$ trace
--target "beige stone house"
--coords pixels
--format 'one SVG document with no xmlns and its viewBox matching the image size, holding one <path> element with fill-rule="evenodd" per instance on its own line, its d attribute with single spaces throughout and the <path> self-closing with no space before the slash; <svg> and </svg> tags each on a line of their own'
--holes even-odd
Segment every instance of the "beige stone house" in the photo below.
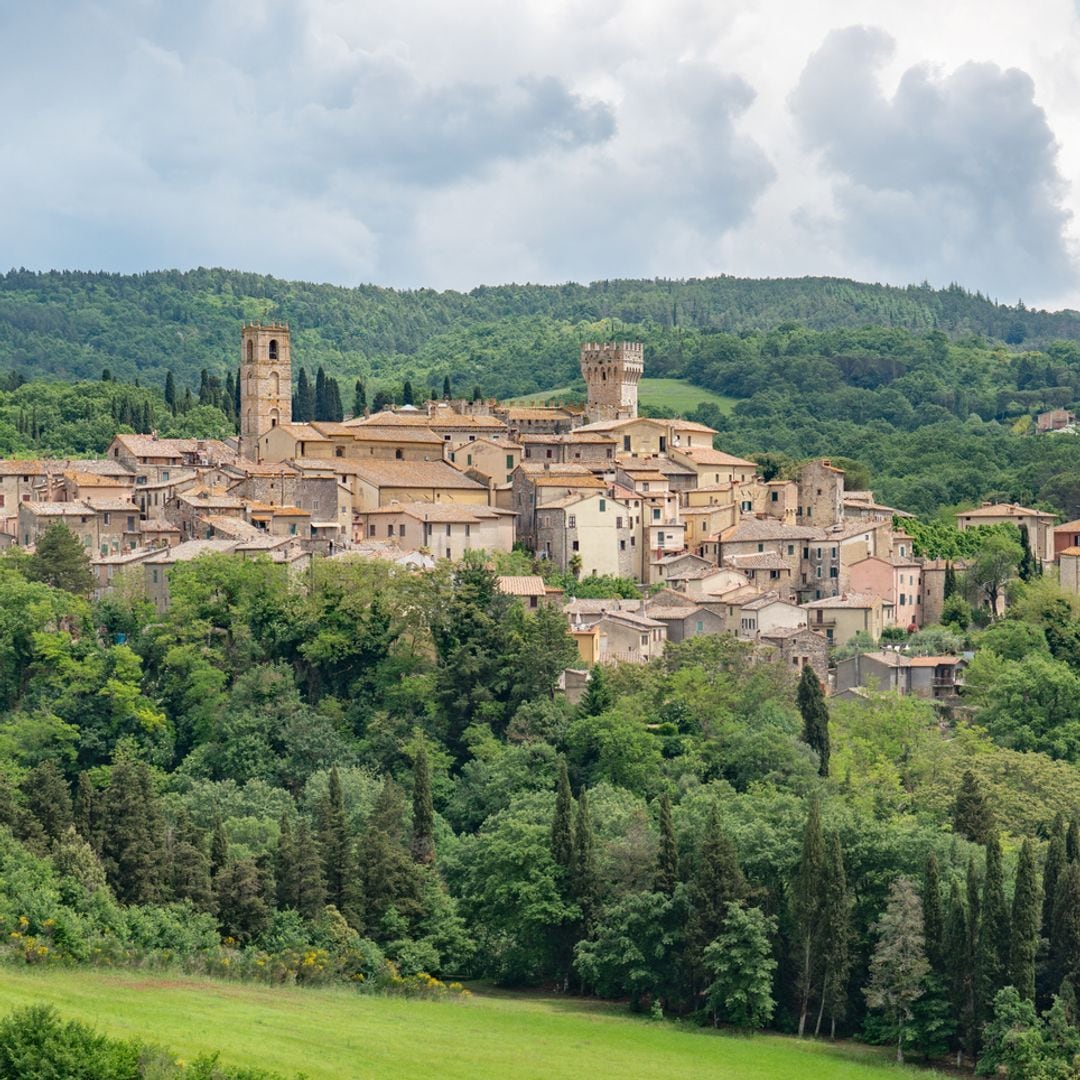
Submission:
<svg viewBox="0 0 1080 1080">
<path fill-rule="evenodd" d="M 460 560 L 467 551 L 493 551 L 508 552 L 513 549 L 514 537 L 514 513 L 483 505 L 422 502 L 390 503 L 389 505 L 358 512 L 356 540 L 375 539 L 393 540 L 401 549 L 427 551 L 437 558 Z"/>
<path fill-rule="evenodd" d="M 808 463 L 800 469 L 798 477 L 798 493 L 797 522 L 802 525 L 826 528 L 842 521 L 844 516 L 843 500 L 844 490 L 844 471 L 833 466 L 826 458 Z"/>
<path fill-rule="evenodd" d="M 579 566 L 579 576 L 608 575 L 622 577 L 636 577 L 640 563 L 637 557 L 636 533 L 631 521 L 629 509 L 625 504 L 607 495 L 605 491 L 570 492 L 561 498 L 544 503 L 537 509 L 535 530 L 537 555 L 552 561 L 561 570 L 569 570 L 572 565 Z"/>
<path fill-rule="evenodd" d="M 838 596 L 824 598 L 800 605 L 807 612 L 808 628 L 824 633 L 833 644 L 844 644 L 859 633 L 866 633 L 875 641 L 880 639 L 881 633 L 891 616 L 886 614 L 886 609 L 892 605 L 881 597 L 852 593 L 846 593 Z"/>
<path fill-rule="evenodd" d="M 1055 515 L 1023 507 L 1017 504 L 985 503 L 979 508 L 958 512 L 956 516 L 958 528 L 962 530 L 975 526 L 1008 523 L 1027 529 L 1031 549 L 1036 558 L 1046 563 L 1052 562 L 1055 556 L 1053 531 L 1056 520 Z"/>
<path fill-rule="evenodd" d="M 447 451 L 447 460 L 461 471 L 469 471 L 471 475 L 480 474 L 489 482 L 498 485 L 512 484 L 514 471 L 522 461 L 522 446 L 509 439 L 484 436 L 471 441 L 456 441 L 449 444 Z"/>
<path fill-rule="evenodd" d="M 613 462 L 618 441 L 612 436 L 602 433 L 576 431 L 565 435 L 543 435 L 521 434 L 519 440 L 523 449 L 523 461 L 536 462 L 601 464 Z"/>
</svg>

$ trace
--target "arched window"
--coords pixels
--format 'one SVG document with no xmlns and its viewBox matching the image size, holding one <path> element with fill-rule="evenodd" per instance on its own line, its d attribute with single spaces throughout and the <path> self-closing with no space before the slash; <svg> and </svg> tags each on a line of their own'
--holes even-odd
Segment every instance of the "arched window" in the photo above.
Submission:
<svg viewBox="0 0 1080 1080">
<path fill-rule="evenodd" d="M 278 423 L 279 415 L 278 410 L 274 409 L 275 410 L 271 410 L 270 416 L 271 428 L 276 427 Z"/>
<path fill-rule="evenodd" d="M 271 373 L 270 380 L 270 392 L 273 397 L 279 396 L 280 392 L 280 376 L 276 371 Z"/>
<path fill-rule="evenodd" d="M 254 362 L 254 345 L 253 341 L 249 339 L 246 346 L 246 358 L 249 363 Z"/>
<path fill-rule="evenodd" d="M 269 352 L 269 360 L 275 360 L 279 359 L 278 343 L 276 339 L 271 339 L 268 346 Z"/>
</svg>

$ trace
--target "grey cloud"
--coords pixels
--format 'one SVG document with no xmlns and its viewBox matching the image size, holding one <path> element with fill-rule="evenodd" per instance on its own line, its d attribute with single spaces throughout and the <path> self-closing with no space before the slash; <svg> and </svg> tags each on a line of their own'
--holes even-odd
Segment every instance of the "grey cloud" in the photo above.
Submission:
<svg viewBox="0 0 1080 1080">
<path fill-rule="evenodd" d="M 1069 215 L 1062 205 L 1063 184 L 1056 165 L 1056 142 L 1043 111 L 1034 101 L 1034 83 L 1025 72 L 972 61 L 943 76 L 925 65 L 907 69 L 891 99 L 882 94 L 877 74 L 893 48 L 889 36 L 874 28 L 854 27 L 832 32 L 811 57 L 789 102 L 800 134 L 834 176 L 835 217 L 804 215 L 804 223 L 818 231 L 823 240 L 888 270 L 893 278 L 928 279 L 941 284 L 955 279 L 1012 300 L 1021 295 L 1059 292 L 1076 277 L 1063 234 Z"/>
</svg>

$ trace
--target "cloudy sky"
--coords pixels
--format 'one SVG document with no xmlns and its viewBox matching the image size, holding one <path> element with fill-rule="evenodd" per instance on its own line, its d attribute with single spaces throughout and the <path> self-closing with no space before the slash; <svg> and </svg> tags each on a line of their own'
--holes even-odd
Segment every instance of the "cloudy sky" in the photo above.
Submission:
<svg viewBox="0 0 1080 1080">
<path fill-rule="evenodd" d="M 468 288 L 480 283 L 586 281 L 604 277 L 828 274 L 899 283 L 957 281 L 1007 302 L 1080 306 L 1080 0 L 875 0 L 454 0 L 95 0 L 0 0 L 0 262 L 10 266 L 137 270 L 214 264 L 333 283 Z"/>
</svg>

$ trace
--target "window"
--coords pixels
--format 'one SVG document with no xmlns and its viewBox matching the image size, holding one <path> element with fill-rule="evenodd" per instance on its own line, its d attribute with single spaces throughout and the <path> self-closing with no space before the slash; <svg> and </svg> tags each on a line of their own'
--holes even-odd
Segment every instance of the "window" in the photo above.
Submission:
<svg viewBox="0 0 1080 1080">
<path fill-rule="evenodd" d="M 661 510 L 658 508 L 652 508 L 652 521 L 659 521 L 661 518 Z"/>
<path fill-rule="evenodd" d="M 388 538 L 392 538 L 394 535 L 394 527 L 391 523 L 387 527 L 387 534 Z"/>
<path fill-rule="evenodd" d="M 631 436 L 623 436 L 623 452 L 631 452 Z"/>
<path fill-rule="evenodd" d="M 553 451 L 549 448 L 548 448 L 545 455 L 548 459 L 552 458 L 553 454 Z"/>
<path fill-rule="evenodd" d="M 168 481 L 170 477 L 170 474 L 168 470 L 161 470 L 161 481 Z"/>
<path fill-rule="evenodd" d="M 816 568 L 816 577 L 821 579 L 822 575 L 822 569 L 820 566 Z"/>
<path fill-rule="evenodd" d="M 758 553 L 763 553 L 764 551 L 764 547 L 763 543 L 758 543 L 757 545 L 757 549 Z"/>
<path fill-rule="evenodd" d="M 838 551 L 837 547 L 833 547 L 831 550 L 831 557 L 835 559 L 837 557 Z"/>
<path fill-rule="evenodd" d="M 573 552 L 579 552 L 579 540 L 573 540 L 571 545 Z"/>
<path fill-rule="evenodd" d="M 778 492 L 774 490 L 770 494 L 770 500 L 774 503 L 778 502 Z"/>
<path fill-rule="evenodd" d="M 635 547 L 636 545 L 636 537 L 632 536 L 631 535 L 630 541 L 631 547 Z"/>
<path fill-rule="evenodd" d="M 606 499 L 600 497 L 599 504 L 599 512 L 606 512 Z"/>
<path fill-rule="evenodd" d="M 620 550 L 625 552 L 626 548 L 626 543 L 625 539 L 621 539 L 623 540 L 620 540 Z"/>
<path fill-rule="evenodd" d="M 704 632 L 704 624 L 703 620 L 697 620 L 695 625 L 696 633 L 700 634 Z"/>
<path fill-rule="evenodd" d="M 514 458 L 512 454 L 506 454 L 506 468 L 511 471 L 514 467 Z"/>
<path fill-rule="evenodd" d="M 792 557 L 795 553 L 795 547 L 792 543 L 787 546 L 787 554 Z"/>
<path fill-rule="evenodd" d="M 822 556 L 822 547 L 821 549 L 820 547 L 816 549 L 816 556 L 819 560 Z"/>
<path fill-rule="evenodd" d="M 450 560 L 452 557 L 451 549 L 448 546 L 445 550 L 445 557 Z"/>
<path fill-rule="evenodd" d="M 344 452 L 343 447 L 337 446 L 339 447 L 335 447 L 335 457 L 344 457 Z"/>
<path fill-rule="evenodd" d="M 905 593 L 901 593 L 899 596 L 899 606 L 906 606 L 907 599 Z"/>
<path fill-rule="evenodd" d="M 111 524 L 111 515 L 108 511 L 103 514 L 103 524 L 107 526 Z"/>
<path fill-rule="evenodd" d="M 568 528 L 576 528 L 576 515 L 571 513 L 568 517 Z"/>
<path fill-rule="evenodd" d="M 271 339 L 269 343 L 268 350 L 269 360 L 275 360 L 279 359 L 279 349 L 277 339 Z"/>
<path fill-rule="evenodd" d="M 780 574 L 779 570 L 770 570 L 769 574 L 770 578 L 774 580 L 779 578 Z"/>
<path fill-rule="evenodd" d="M 616 521 L 616 525 L 617 529 L 623 529 L 623 520 L 621 516 L 617 516 Z M 0 505 L 2 505 L 2 502 L 0 502 Z"/>
<path fill-rule="evenodd" d="M 398 535 L 403 538 L 405 535 L 405 527 L 404 523 L 398 525 Z"/>
<path fill-rule="evenodd" d="M 802 555 L 803 559 L 809 559 L 809 548 L 804 545 Z"/>
<path fill-rule="evenodd" d="M 159 572 L 156 567 L 152 569 L 152 583 L 157 584 L 159 580 Z"/>
<path fill-rule="evenodd" d="M 648 634 L 641 634 L 641 646 L 648 646 Z"/>
<path fill-rule="evenodd" d="M 830 568 L 830 578 L 838 578 L 838 568 L 834 566 Z"/>
<path fill-rule="evenodd" d="M 649 492 L 649 482 L 642 482 L 641 490 L 644 492 Z"/>
<path fill-rule="evenodd" d="M 446 527 L 446 536 L 452 536 L 452 524 L 447 522 Z"/>
<path fill-rule="evenodd" d="M 466 523 L 464 527 L 465 531 L 465 537 L 467 538 L 471 536 L 471 523 Z"/>
<path fill-rule="evenodd" d="M 403 450 L 399 448 L 395 450 L 395 459 L 399 460 L 403 459 Z"/>
<path fill-rule="evenodd" d="M 297 525 L 294 523 L 290 523 L 289 528 L 289 535 L 293 536 L 297 535 Z"/>
<path fill-rule="evenodd" d="M 823 495 L 823 489 L 819 488 L 817 490 L 817 496 L 820 496 L 819 497 Z"/>
<path fill-rule="evenodd" d="M 812 517 L 812 507 L 807 507 L 806 510 L 806 517 Z"/>
</svg>

